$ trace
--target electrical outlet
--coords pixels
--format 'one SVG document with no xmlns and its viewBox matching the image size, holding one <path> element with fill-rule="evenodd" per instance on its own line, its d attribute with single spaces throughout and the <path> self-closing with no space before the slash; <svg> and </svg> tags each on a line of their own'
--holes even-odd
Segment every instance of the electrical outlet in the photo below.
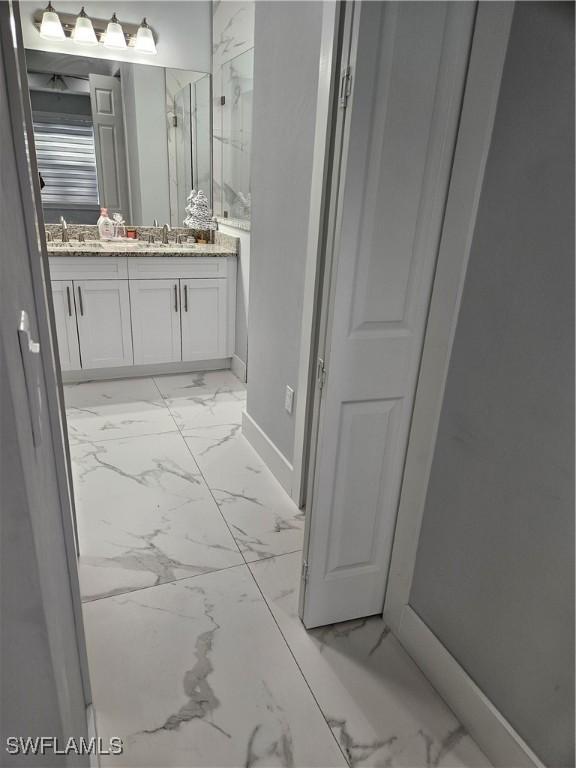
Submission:
<svg viewBox="0 0 576 768">
<path fill-rule="evenodd" d="M 291 414 L 293 410 L 294 395 L 294 391 L 291 387 L 287 385 L 285 393 L 285 401 L 284 406 L 287 413 Z"/>
</svg>

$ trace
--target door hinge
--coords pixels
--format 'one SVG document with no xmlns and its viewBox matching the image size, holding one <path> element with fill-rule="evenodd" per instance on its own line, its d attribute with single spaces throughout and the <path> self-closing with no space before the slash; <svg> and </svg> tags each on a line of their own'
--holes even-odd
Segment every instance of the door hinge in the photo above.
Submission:
<svg viewBox="0 0 576 768">
<path fill-rule="evenodd" d="M 223 106 L 224 106 L 226 102 L 226 98 L 225 96 L 221 96 L 220 99 L 220 105 Z"/>
<path fill-rule="evenodd" d="M 307 581 L 308 581 L 309 567 L 308 563 L 305 561 L 302 562 L 301 577 L 301 581 L 303 585 L 306 585 Z"/>
<path fill-rule="evenodd" d="M 326 378 L 326 369 L 325 362 L 322 358 L 318 358 L 317 365 L 317 375 L 318 387 L 321 391 L 324 386 Z"/>
<path fill-rule="evenodd" d="M 173 115 L 172 122 L 173 120 L 173 127 L 177 127 L 178 125 L 178 120 L 177 115 Z"/>
<path fill-rule="evenodd" d="M 339 104 L 341 108 L 346 108 L 351 89 L 351 69 L 348 65 L 342 72 L 340 85 Z"/>
</svg>

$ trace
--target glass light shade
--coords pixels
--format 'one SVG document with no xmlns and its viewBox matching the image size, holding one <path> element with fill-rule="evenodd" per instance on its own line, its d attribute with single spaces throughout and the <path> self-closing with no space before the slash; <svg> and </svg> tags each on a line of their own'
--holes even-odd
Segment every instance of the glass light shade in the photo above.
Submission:
<svg viewBox="0 0 576 768">
<path fill-rule="evenodd" d="M 135 44 L 135 50 L 143 53 L 152 54 L 156 54 L 157 52 L 153 34 L 151 29 L 144 21 L 138 29 Z"/>
<path fill-rule="evenodd" d="M 75 43 L 86 45 L 97 45 L 98 41 L 91 21 L 85 13 L 84 8 L 82 8 L 80 14 L 77 18 L 72 36 Z"/>
<path fill-rule="evenodd" d="M 65 33 L 58 15 L 54 10 L 50 3 L 43 14 L 40 31 L 40 36 L 45 39 L 52 40 L 65 40 Z"/>
<path fill-rule="evenodd" d="M 105 47 L 117 49 L 125 49 L 127 46 L 122 26 L 118 21 L 115 14 L 114 14 L 107 27 L 103 42 Z"/>
</svg>

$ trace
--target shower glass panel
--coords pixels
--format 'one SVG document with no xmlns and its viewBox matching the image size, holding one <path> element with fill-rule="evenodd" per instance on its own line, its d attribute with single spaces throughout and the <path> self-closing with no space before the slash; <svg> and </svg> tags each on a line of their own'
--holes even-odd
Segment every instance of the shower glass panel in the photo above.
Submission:
<svg viewBox="0 0 576 768">
<path fill-rule="evenodd" d="M 253 69 L 253 48 L 233 59 L 222 66 L 222 85 L 224 100 L 222 107 L 222 175 L 221 202 L 223 215 L 234 219 L 249 220 L 251 204 L 250 193 L 250 164 L 252 133 Z"/>
</svg>

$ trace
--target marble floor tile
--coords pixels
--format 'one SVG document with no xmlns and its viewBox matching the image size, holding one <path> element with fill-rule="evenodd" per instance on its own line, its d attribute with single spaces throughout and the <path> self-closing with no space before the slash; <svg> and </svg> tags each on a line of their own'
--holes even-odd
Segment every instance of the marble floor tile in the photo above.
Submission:
<svg viewBox="0 0 576 768">
<path fill-rule="evenodd" d="M 304 523 L 303 515 L 243 436 L 239 425 L 197 427 L 186 432 L 186 440 L 246 560 L 251 561 L 298 550 L 302 547 Z"/>
<path fill-rule="evenodd" d="M 177 427 L 153 380 L 147 378 L 106 381 L 94 381 L 64 386 L 65 401 L 70 442 L 75 443 L 85 440 L 96 441 L 126 437 L 176 431 Z"/>
<path fill-rule="evenodd" d="M 184 374 L 156 377 L 155 381 L 178 427 L 184 435 L 198 427 L 217 425 L 241 425 L 242 413 L 246 405 L 246 387 L 230 370 L 201 373 Z"/>
<path fill-rule="evenodd" d="M 241 554 L 181 435 L 176 432 L 91 443 L 86 441 L 71 446 L 72 462 L 81 556 L 79 562 L 81 589 L 84 600 L 120 593 L 243 563 Z"/>
<path fill-rule="evenodd" d="M 302 768 L 346 766 L 346 761 L 245 565 L 83 605 L 98 731 L 101 737 L 120 736 L 124 741 L 124 755 L 102 758 L 102 765 L 149 766 L 168 768 L 175 766 L 200 767 L 281 766 Z"/>
<path fill-rule="evenodd" d="M 341 746 L 351 766 L 386 766 L 390 768 L 441 767 L 477 768 L 489 766 L 489 762 L 383 623 L 379 617 L 347 622 L 306 632 L 297 615 L 297 607 L 301 554 L 296 553 L 249 564 L 251 569 L 317 701 Z"/>
</svg>

